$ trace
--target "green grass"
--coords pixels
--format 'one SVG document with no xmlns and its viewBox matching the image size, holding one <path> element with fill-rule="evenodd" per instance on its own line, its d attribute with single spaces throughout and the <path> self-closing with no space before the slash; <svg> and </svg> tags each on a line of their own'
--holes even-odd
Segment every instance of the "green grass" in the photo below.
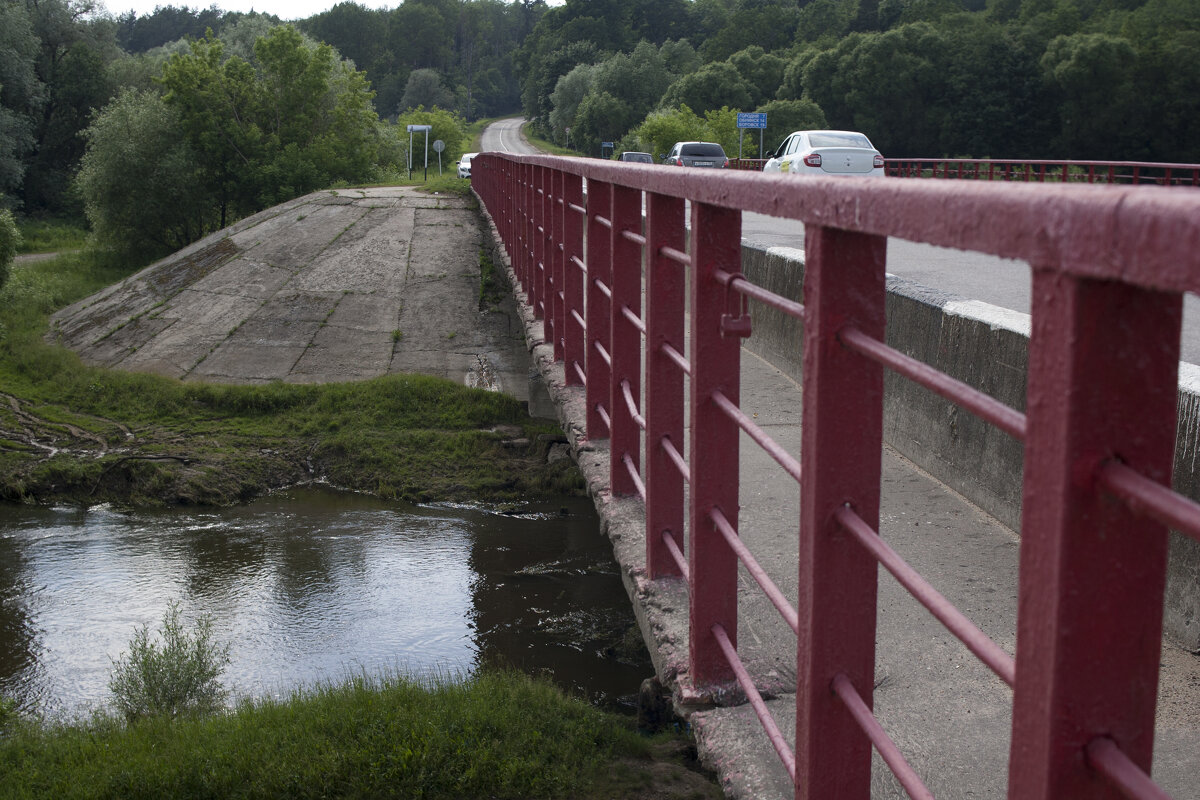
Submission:
<svg viewBox="0 0 1200 800">
<path fill-rule="evenodd" d="M 83 249 L 88 243 L 88 233 L 82 221 L 74 220 L 40 219 L 20 219 L 17 224 L 22 237 L 22 245 L 19 252 L 23 254 L 58 252 Z"/>
<path fill-rule="evenodd" d="M 40 444 L 59 448 L 57 455 L 13 439 L 31 424 L 18 418 L 8 402 L 0 403 L 0 499 L 21 501 L 114 502 L 131 505 L 224 504 L 245 500 L 267 489 L 321 477 L 343 487 L 372 492 L 386 498 L 413 501 L 468 499 L 502 501 L 582 489 L 577 470 L 546 464 L 539 444 L 517 451 L 505 447 L 496 425 L 508 425 L 533 442 L 554 424 L 530 420 L 523 405 L 511 396 L 468 388 L 447 380 L 421 375 L 392 375 L 361 382 L 313 385 L 275 383 L 253 386 L 206 384 L 84 366 L 72 352 L 44 340 L 50 312 L 119 280 L 131 267 L 85 252 L 18 266 L 0 293 L 0 391 L 15 398 L 21 414 L 32 415 Z"/>
<path fill-rule="evenodd" d="M 0 798 L 332 798 L 612 798 L 614 763 L 620 761 L 623 783 L 646 783 L 646 775 L 628 774 L 648 769 L 653 743 L 630 730 L 627 722 L 565 696 L 551 684 L 510 672 L 486 672 L 462 682 L 358 679 L 293 695 L 288 700 L 247 702 L 228 713 L 179 719 L 149 718 L 128 725 L 112 716 L 96 716 L 87 721 L 64 726 L 12 720 L 0 740 Z"/>
<path fill-rule="evenodd" d="M 532 127 L 527 125 L 523 129 L 524 135 L 529 142 L 543 152 L 551 155 L 570 156 L 580 156 L 585 155 L 578 151 L 570 148 L 563 147 L 555 143 L 537 136 L 533 132 Z"/>
</svg>

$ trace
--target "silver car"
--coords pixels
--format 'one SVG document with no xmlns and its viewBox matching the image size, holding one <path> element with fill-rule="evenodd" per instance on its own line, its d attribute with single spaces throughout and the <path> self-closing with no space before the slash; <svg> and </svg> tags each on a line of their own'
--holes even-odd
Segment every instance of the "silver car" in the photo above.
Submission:
<svg viewBox="0 0 1200 800">
<path fill-rule="evenodd" d="M 884 158 L 864 134 L 851 131 L 819 130 L 793 132 L 783 141 L 764 166 L 762 171 L 803 175 L 855 176 L 881 177 L 885 175 Z"/>
<path fill-rule="evenodd" d="M 722 147 L 719 143 L 703 142 L 676 142 L 668 154 L 663 157 L 663 164 L 678 166 L 712 168 L 728 168 L 728 160 Z"/>
</svg>

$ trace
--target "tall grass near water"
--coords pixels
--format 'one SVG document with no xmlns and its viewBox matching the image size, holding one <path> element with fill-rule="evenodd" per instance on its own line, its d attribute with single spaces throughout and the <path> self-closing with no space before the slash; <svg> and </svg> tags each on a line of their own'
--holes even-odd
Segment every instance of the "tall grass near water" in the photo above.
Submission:
<svg viewBox="0 0 1200 800">
<path fill-rule="evenodd" d="M 126 725 L 111 717 L 96 716 L 89 723 L 57 727 L 15 722 L 0 737 L 0 798 L 328 798 L 525 798 L 586 797 L 611 758 L 646 758 L 648 743 L 618 720 L 565 695 L 549 684 L 511 672 L 486 672 L 467 680 L 424 683 L 396 678 L 378 681 L 360 676 L 341 685 L 298 692 L 289 699 L 245 702 L 229 713 L 180 719 L 150 718 Z"/>
</svg>

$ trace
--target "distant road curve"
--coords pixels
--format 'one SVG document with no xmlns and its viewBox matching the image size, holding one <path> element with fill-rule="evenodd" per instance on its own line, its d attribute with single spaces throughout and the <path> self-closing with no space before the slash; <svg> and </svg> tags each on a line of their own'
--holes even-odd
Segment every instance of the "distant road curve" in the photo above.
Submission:
<svg viewBox="0 0 1200 800">
<path fill-rule="evenodd" d="M 1030 309 L 1030 269 L 1028 264 L 978 253 L 958 251 L 889 238 L 887 272 L 942 292 L 1028 314 Z M 800 249 L 804 248 L 804 227 L 802 223 L 747 212 L 743 220 L 743 238 L 747 243 L 761 247 L 784 246 Z M 482 136 L 483 149 L 515 154 L 538 154 L 538 150 L 530 145 L 520 134 L 522 118 L 511 118 L 498 121 L 488 126 Z M 1184 327 L 1181 345 L 1181 361 L 1200 365 L 1200 298 L 1187 293 L 1184 300 Z"/>
<path fill-rule="evenodd" d="M 517 117 L 500 120 L 490 124 L 483 132 L 481 138 L 481 150 L 522 155 L 529 154 L 537 154 L 539 151 L 528 143 L 521 134 L 520 129 L 524 122 L 524 118 Z"/>
</svg>

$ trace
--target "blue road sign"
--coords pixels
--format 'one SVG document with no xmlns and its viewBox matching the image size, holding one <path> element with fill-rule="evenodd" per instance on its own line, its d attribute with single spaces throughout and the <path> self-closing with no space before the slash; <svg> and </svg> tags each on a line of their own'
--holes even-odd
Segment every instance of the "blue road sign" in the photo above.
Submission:
<svg viewBox="0 0 1200 800">
<path fill-rule="evenodd" d="M 737 115 L 737 127 L 740 129 L 765 129 L 767 126 L 767 113 L 745 113 L 739 112 Z"/>
</svg>

